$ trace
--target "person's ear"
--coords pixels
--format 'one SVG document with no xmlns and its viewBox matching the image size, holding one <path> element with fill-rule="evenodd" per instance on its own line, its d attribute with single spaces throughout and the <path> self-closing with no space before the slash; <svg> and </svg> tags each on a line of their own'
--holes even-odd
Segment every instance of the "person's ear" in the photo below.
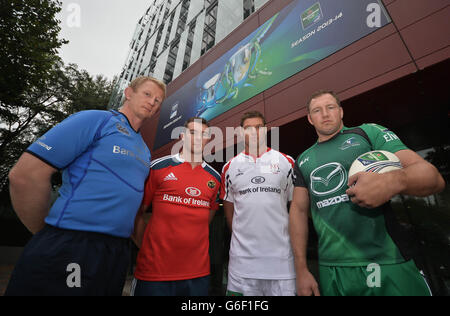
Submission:
<svg viewBox="0 0 450 316">
<path fill-rule="evenodd" d="M 127 87 L 124 91 L 126 101 L 127 100 L 128 101 L 131 97 L 133 92 L 134 92 L 132 88 L 131 87 Z"/>
<path fill-rule="evenodd" d="M 309 122 L 313 127 L 314 125 L 311 119 L 310 114 L 307 115 L 307 117 Z"/>
</svg>

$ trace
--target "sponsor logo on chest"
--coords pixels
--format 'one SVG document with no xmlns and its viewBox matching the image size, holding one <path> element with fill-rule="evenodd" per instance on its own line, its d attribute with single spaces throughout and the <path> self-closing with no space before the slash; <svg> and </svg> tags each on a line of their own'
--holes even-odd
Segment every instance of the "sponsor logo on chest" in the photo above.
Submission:
<svg viewBox="0 0 450 316">
<path fill-rule="evenodd" d="M 357 140 L 355 137 L 351 137 L 343 143 L 342 144 L 339 148 L 342 150 L 345 150 L 352 147 L 359 146 L 361 145 Z"/>
<path fill-rule="evenodd" d="M 350 200 L 347 194 L 343 194 L 339 191 L 346 187 L 348 175 L 343 165 L 337 162 L 330 162 L 332 163 L 325 164 L 313 170 L 310 175 L 310 190 L 312 194 L 318 197 L 323 197 L 333 194 L 338 194 L 338 195 L 323 199 L 317 202 L 316 205 L 318 209 L 342 203 L 349 202 Z"/>
<path fill-rule="evenodd" d="M 163 194 L 163 201 L 165 201 L 177 204 L 194 207 L 199 207 L 210 208 L 210 201 L 203 200 L 201 199 L 197 199 L 193 197 L 186 197 L 167 194 Z"/>
<path fill-rule="evenodd" d="M 164 182 L 167 181 L 178 181 L 178 179 L 174 174 L 172 171 L 171 173 L 166 176 L 163 180 Z"/>
</svg>

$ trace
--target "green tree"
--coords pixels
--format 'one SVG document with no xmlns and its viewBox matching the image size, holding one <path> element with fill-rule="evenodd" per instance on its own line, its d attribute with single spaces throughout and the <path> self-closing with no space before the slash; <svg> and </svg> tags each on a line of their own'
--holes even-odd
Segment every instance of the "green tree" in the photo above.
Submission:
<svg viewBox="0 0 450 316">
<path fill-rule="evenodd" d="M 75 64 L 64 65 L 57 53 L 57 49 L 69 42 L 58 37 L 60 30 L 59 22 L 55 15 L 61 11 L 62 2 L 55 0 L 0 0 L 0 146 L 0 193 L 7 188 L 7 178 L 8 172 L 26 148 L 39 136 L 69 115 L 76 112 L 87 109 L 105 109 L 111 93 L 112 85 L 107 79 L 101 76 L 93 77 L 85 70 L 79 70 Z"/>
<path fill-rule="evenodd" d="M 55 18 L 56 14 L 61 11 L 61 2 L 52 0 L 0 0 L 0 171 L 0 244 L 22 246 L 30 236 L 24 226 L 20 224 L 12 208 L 9 197 L 8 178 L 9 171 L 29 145 L 48 130 L 71 114 L 88 109 L 106 109 L 112 90 L 112 82 L 102 76 L 93 77 L 85 70 L 80 70 L 76 64 L 65 65 L 57 54 L 57 49 L 68 42 L 58 38 L 60 21 Z M 60 174 L 56 173 L 51 182 L 56 185 L 61 182 Z"/>
<path fill-rule="evenodd" d="M 59 79 L 63 72 L 61 59 L 57 56 L 57 49 L 68 41 L 57 38 L 60 31 L 59 22 L 55 16 L 61 9 L 61 2 L 52 0 L 0 0 L 0 117 L 0 192 L 4 188 L 6 179 L 5 174 L 12 164 L 23 150 L 25 145 L 33 139 L 33 133 L 44 127 L 42 124 L 49 115 L 56 118 L 64 117 L 57 109 L 53 105 L 63 99 L 54 91 L 55 86 L 54 82 L 60 83 Z"/>
<path fill-rule="evenodd" d="M 65 69 L 65 74 L 69 88 L 67 91 L 67 100 L 62 109 L 64 113 L 71 114 L 84 110 L 89 109 L 106 110 L 112 91 L 115 79 L 109 81 L 106 77 L 99 75 L 93 77 L 85 70 L 79 70 L 77 64 L 69 64 Z"/>
<path fill-rule="evenodd" d="M 52 78 L 54 66 L 60 59 L 57 54 L 57 49 L 69 42 L 63 39 L 59 39 L 58 35 L 61 29 L 59 25 L 60 21 L 56 19 L 56 14 L 61 11 L 61 2 L 52 0 L 0 0 L 0 41 L 2 49 L 0 51 L 0 100 L 3 114 L 3 107 L 26 106 L 32 106 L 26 103 L 29 95 L 46 88 L 48 80 Z"/>
<path fill-rule="evenodd" d="M 113 87 L 112 82 L 102 76 L 93 77 L 85 70 L 79 70 L 77 65 L 73 64 L 66 66 L 59 64 L 57 68 L 53 70 L 54 75 L 53 80 L 49 80 L 46 89 L 29 97 L 26 101 L 34 104 L 33 108 L 25 107 L 11 107 L 9 119 L 4 121 L 0 129 L 0 158 L 2 162 L 0 166 L 0 192 L 7 187 L 7 176 L 9 171 L 23 152 L 35 139 L 43 134 L 52 127 L 73 113 L 89 109 L 105 110 Z"/>
</svg>

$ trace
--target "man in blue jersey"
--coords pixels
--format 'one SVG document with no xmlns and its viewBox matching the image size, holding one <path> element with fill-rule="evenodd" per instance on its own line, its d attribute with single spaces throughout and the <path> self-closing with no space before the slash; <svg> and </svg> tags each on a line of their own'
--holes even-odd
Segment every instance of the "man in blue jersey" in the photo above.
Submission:
<svg viewBox="0 0 450 316">
<path fill-rule="evenodd" d="M 129 238 L 133 230 L 135 216 L 143 196 L 145 180 L 148 176 L 151 155 L 139 131 L 145 121 L 158 111 L 165 97 L 165 84 L 151 77 L 141 77 L 134 80 L 125 90 L 125 101 L 120 111 L 82 111 L 71 116 L 53 128 L 31 145 L 20 158 L 9 174 L 11 198 L 15 211 L 23 223 L 34 235 L 23 251 L 9 282 L 5 295 L 121 295 L 129 260 Z M 50 209 L 51 175 L 60 169 L 64 175 L 58 198 Z"/>
</svg>

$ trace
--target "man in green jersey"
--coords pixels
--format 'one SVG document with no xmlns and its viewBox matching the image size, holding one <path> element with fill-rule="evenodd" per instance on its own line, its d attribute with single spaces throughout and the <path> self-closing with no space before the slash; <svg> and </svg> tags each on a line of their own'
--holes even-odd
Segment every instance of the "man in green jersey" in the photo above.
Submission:
<svg viewBox="0 0 450 316">
<path fill-rule="evenodd" d="M 389 201 L 396 194 L 427 196 L 443 190 L 445 183 L 437 169 L 405 146 L 395 134 L 384 127 L 374 124 L 365 124 L 355 128 L 348 128 L 343 125 L 343 110 L 337 97 L 332 91 L 319 91 L 313 95 L 308 103 L 308 120 L 314 127 L 318 136 L 318 141 L 298 157 L 295 164 L 296 182 L 290 210 L 290 235 L 294 253 L 297 276 L 297 295 L 431 295 L 430 290 L 407 250 L 404 246 L 405 242 L 398 233 L 394 215 L 389 207 Z M 353 161 L 360 155 L 371 150 L 385 150 L 396 154 L 402 163 L 403 169 L 382 174 L 362 172 L 348 178 L 348 171 Z M 308 233 L 308 214 L 309 208 L 319 240 L 319 286 L 312 275 L 308 270 L 306 262 L 306 249 Z"/>
</svg>

